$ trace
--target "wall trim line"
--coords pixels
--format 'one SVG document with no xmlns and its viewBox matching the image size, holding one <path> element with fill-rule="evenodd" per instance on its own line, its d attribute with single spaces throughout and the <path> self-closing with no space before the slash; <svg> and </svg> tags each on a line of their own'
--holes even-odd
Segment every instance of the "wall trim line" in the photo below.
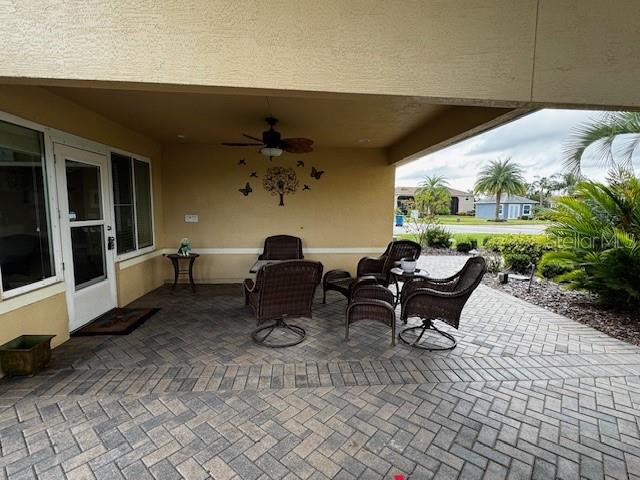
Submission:
<svg viewBox="0 0 640 480">
<path fill-rule="evenodd" d="M 386 246 L 381 247 L 327 247 L 303 248 L 303 253 L 308 254 L 379 254 L 385 251 Z M 194 248 L 192 252 L 202 255 L 258 255 L 262 253 L 262 248 L 244 248 L 222 247 L 205 247 L 203 248 Z M 152 259 L 158 256 L 175 253 L 176 249 L 166 248 L 160 249 L 125 260 L 118 263 L 119 270 L 123 270 L 134 266 Z"/>
</svg>

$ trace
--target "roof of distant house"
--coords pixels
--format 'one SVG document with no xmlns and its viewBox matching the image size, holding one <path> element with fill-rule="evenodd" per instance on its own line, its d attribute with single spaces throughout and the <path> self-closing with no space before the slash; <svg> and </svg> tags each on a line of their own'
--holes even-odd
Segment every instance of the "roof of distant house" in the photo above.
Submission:
<svg viewBox="0 0 640 480">
<path fill-rule="evenodd" d="M 395 187 L 395 195 L 408 195 L 412 196 L 419 187 Z M 463 191 L 459 190 L 449 187 L 447 187 L 451 196 L 471 196 L 474 194 L 471 192 Z"/>
<path fill-rule="evenodd" d="M 524 197 L 516 195 L 511 195 L 503 194 L 502 193 L 500 203 L 517 204 L 535 204 L 540 203 L 529 198 Z M 474 203 L 479 204 L 496 204 L 495 196 L 490 196 L 480 200 Z"/>
</svg>

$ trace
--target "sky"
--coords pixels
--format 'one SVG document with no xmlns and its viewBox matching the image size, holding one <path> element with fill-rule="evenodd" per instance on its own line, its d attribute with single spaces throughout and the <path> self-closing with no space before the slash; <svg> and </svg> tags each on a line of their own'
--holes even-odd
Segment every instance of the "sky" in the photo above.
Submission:
<svg viewBox="0 0 640 480">
<path fill-rule="evenodd" d="M 527 182 L 532 182 L 538 177 L 547 177 L 563 171 L 562 152 L 573 128 L 591 120 L 600 118 L 607 112 L 575 110 L 544 109 L 439 151 L 420 158 L 396 170 L 396 186 L 416 186 L 428 175 L 443 175 L 451 188 L 471 191 L 479 171 L 492 160 L 506 157 L 510 157 L 521 166 Z M 607 175 L 607 169 L 599 164 L 599 158 L 588 148 L 583 157 L 583 174 L 592 180 L 604 180 Z M 635 154 L 634 165 L 637 172 L 640 168 L 640 154 Z"/>
</svg>

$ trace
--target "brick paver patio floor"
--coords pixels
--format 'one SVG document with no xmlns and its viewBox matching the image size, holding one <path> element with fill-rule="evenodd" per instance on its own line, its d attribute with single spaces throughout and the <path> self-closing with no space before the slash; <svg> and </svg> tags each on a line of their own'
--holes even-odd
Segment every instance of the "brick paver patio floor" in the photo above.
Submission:
<svg viewBox="0 0 640 480">
<path fill-rule="evenodd" d="M 449 329 L 459 340 L 454 351 L 437 353 L 413 350 L 401 343 L 391 348 L 388 329 L 376 324 L 355 324 L 348 345 L 343 339 L 345 299 L 331 292 L 326 305 L 316 302 L 313 319 L 296 322 L 308 329 L 308 338 L 298 346 L 277 351 L 252 344 L 249 334 L 256 324 L 242 297 L 227 288 L 201 286 L 195 295 L 183 288 L 173 294 L 165 286 L 138 300 L 135 305 L 158 306 L 162 310 L 129 336 L 75 338 L 56 350 L 50 369 L 34 378 L 0 380 L 0 478 L 172 479 L 237 478 L 260 479 L 390 478 L 399 473 L 411 478 L 510 478 L 615 479 L 640 478 L 640 350 L 573 321 L 481 285 L 464 311 L 460 331 Z M 434 275 L 443 276 L 461 267 L 462 257 L 425 257 L 421 260 Z"/>
</svg>

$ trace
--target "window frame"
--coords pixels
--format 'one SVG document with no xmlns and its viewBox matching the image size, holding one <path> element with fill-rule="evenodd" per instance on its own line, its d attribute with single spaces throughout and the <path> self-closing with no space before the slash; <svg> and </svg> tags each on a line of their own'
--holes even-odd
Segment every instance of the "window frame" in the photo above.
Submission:
<svg viewBox="0 0 640 480">
<path fill-rule="evenodd" d="M 55 173 L 55 160 L 53 152 L 53 141 L 51 137 L 52 129 L 43 125 L 0 111 L 0 120 L 12 124 L 42 133 L 43 137 L 43 164 L 45 171 L 47 210 L 47 220 L 50 226 L 51 249 L 54 271 L 52 276 L 36 282 L 13 289 L 7 292 L 3 291 L 0 271 L 0 300 L 3 301 L 64 281 L 62 261 L 61 236 L 59 222 L 60 211 L 59 213 L 57 185 Z"/>
<path fill-rule="evenodd" d="M 500 203 L 499 208 L 499 215 L 500 217 L 504 216 L 504 203 Z"/>
<path fill-rule="evenodd" d="M 132 177 L 133 213 L 135 229 L 135 239 L 136 249 L 119 255 L 116 248 L 115 262 L 119 262 L 133 258 L 152 252 L 156 250 L 155 208 L 153 182 L 153 168 L 151 160 L 146 157 L 120 149 L 109 147 L 107 148 L 110 182 L 110 190 L 109 194 L 111 201 L 111 205 L 113 209 L 114 228 L 113 232 L 115 237 L 115 208 L 114 187 L 112 169 L 112 154 L 130 157 L 132 161 Z M 150 193 L 151 201 L 152 244 L 146 247 L 138 248 L 138 229 L 137 208 L 135 178 L 135 170 L 133 162 L 135 160 L 148 164 L 149 170 Z"/>
<path fill-rule="evenodd" d="M 532 205 L 528 204 L 523 204 L 522 209 L 522 216 L 530 216 L 531 214 L 532 209 Z M 525 212 L 525 208 L 529 209 L 528 210 L 528 212 Z"/>
</svg>

